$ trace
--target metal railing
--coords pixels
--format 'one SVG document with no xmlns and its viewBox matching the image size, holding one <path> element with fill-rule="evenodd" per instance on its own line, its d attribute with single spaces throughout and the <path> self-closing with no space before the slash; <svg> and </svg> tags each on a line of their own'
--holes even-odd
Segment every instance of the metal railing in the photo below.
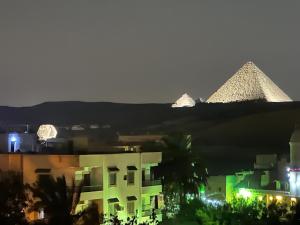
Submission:
<svg viewBox="0 0 300 225">
<path fill-rule="evenodd" d="M 153 210 L 151 209 L 146 209 L 148 210 L 143 210 L 142 213 L 142 217 L 152 216 L 153 212 Z M 154 211 L 156 215 L 158 215 L 162 213 L 161 210 L 162 209 L 155 209 Z"/>
<path fill-rule="evenodd" d="M 152 186 L 162 185 L 161 184 L 161 180 L 143 180 L 142 183 L 143 187 Z"/>
<path fill-rule="evenodd" d="M 83 186 L 82 188 L 82 192 L 87 192 L 102 191 L 103 190 L 103 186 L 101 185 L 94 185 L 92 186 Z"/>
</svg>

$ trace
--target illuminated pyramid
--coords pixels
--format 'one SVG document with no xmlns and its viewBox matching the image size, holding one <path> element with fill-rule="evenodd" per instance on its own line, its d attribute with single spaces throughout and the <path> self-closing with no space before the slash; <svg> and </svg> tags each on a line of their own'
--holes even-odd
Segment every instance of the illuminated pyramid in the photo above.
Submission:
<svg viewBox="0 0 300 225">
<path fill-rule="evenodd" d="M 287 102 L 293 100 L 287 95 L 267 76 L 252 62 L 248 62 L 240 68 L 231 78 L 214 93 L 208 98 L 207 102 L 212 103 L 221 103 L 236 102 L 254 100 L 261 100 L 269 102 Z"/>
<path fill-rule="evenodd" d="M 194 99 L 189 96 L 189 95 L 185 93 L 186 94 L 184 94 L 173 104 L 172 105 L 173 108 L 188 107 L 194 107 L 196 103 L 195 103 Z"/>
</svg>

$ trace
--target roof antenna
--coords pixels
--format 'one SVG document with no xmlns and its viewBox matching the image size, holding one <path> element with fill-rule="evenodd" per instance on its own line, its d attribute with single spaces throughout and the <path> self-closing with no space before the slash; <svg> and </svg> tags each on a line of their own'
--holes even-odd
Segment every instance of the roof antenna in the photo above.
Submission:
<svg viewBox="0 0 300 225">
<path fill-rule="evenodd" d="M 26 128 L 25 132 L 26 134 L 29 133 L 29 124 L 26 124 Z"/>
</svg>

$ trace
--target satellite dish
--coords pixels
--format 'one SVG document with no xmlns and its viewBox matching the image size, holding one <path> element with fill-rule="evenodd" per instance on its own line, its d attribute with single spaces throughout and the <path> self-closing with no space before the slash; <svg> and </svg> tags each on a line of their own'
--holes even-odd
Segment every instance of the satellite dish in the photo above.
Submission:
<svg viewBox="0 0 300 225">
<path fill-rule="evenodd" d="M 38 128 L 37 134 L 39 138 L 39 140 L 43 141 L 47 141 L 49 139 L 56 138 L 57 134 L 57 131 L 54 125 L 48 124 L 43 124 L 45 125 L 40 125 L 39 130 Z"/>
</svg>

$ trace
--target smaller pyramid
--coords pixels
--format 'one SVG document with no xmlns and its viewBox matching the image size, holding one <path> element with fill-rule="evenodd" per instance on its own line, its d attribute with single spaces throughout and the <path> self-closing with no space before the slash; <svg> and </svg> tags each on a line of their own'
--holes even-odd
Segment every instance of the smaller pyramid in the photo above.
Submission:
<svg viewBox="0 0 300 225">
<path fill-rule="evenodd" d="M 193 98 L 192 98 L 187 94 L 186 93 L 184 94 L 173 104 L 172 103 L 172 108 L 187 107 L 194 107 L 196 103 Z"/>
<path fill-rule="evenodd" d="M 287 102 L 293 100 L 286 94 L 266 75 L 252 62 L 247 62 L 224 84 L 215 92 L 208 98 L 207 103 L 221 103 L 236 102 L 254 100 L 261 100 L 269 102 Z"/>
</svg>

